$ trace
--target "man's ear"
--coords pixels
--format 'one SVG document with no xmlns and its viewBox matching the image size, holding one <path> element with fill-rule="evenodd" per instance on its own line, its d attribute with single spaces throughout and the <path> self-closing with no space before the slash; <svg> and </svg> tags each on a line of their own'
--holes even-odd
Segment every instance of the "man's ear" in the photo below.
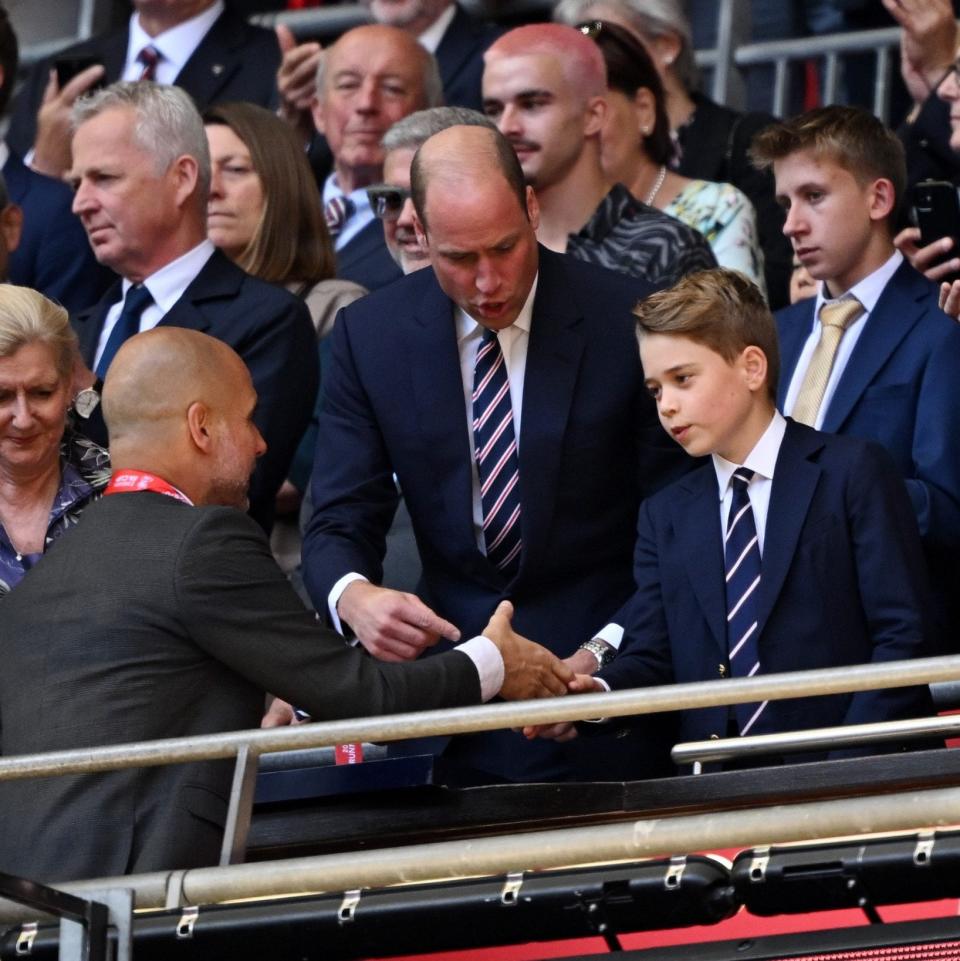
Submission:
<svg viewBox="0 0 960 961">
<path fill-rule="evenodd" d="M 526 203 L 526 208 L 528 219 L 534 231 L 539 228 L 540 218 L 540 212 L 539 205 L 533 186 L 527 185 L 525 189 Z"/>
<path fill-rule="evenodd" d="M 0 213 L 0 233 L 6 252 L 11 253 L 16 250 L 20 242 L 23 223 L 23 211 L 17 204 L 10 202 Z"/>
<path fill-rule="evenodd" d="M 601 133 L 607 114 L 607 103 L 605 98 L 599 96 L 590 98 L 587 104 L 584 119 L 584 137 L 597 136 Z"/>
<path fill-rule="evenodd" d="M 322 101 L 319 97 L 315 96 L 312 102 L 310 110 L 314 125 L 317 131 L 321 134 L 325 134 L 325 114 Z"/>
<path fill-rule="evenodd" d="M 763 350 L 754 345 L 748 345 L 741 354 L 742 367 L 748 388 L 753 391 L 766 390 L 768 364 L 767 357 Z"/>
<path fill-rule="evenodd" d="M 182 206 L 195 194 L 199 177 L 199 165 L 197 159 L 189 154 L 183 154 L 175 159 L 172 165 L 171 172 L 176 181 L 176 201 L 178 206 Z"/>
<path fill-rule="evenodd" d="M 195 447 L 205 453 L 211 453 L 213 442 L 212 413 L 208 406 L 200 401 L 195 401 L 187 408 L 187 425 L 190 438 Z"/>
<path fill-rule="evenodd" d="M 871 195 L 870 200 L 870 219 L 876 221 L 886 220 L 896 206 L 896 193 L 892 182 L 886 178 L 877 178 L 870 186 Z"/>
<path fill-rule="evenodd" d="M 425 250 L 427 249 L 428 245 L 426 230 L 416 210 L 414 210 L 413 217 L 413 224 L 418 244 Z"/>
</svg>

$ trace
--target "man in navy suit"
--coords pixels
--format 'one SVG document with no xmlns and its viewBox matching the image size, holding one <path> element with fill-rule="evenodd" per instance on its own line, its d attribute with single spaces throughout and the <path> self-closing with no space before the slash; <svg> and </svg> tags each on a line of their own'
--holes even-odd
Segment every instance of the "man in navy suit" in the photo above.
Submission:
<svg viewBox="0 0 960 961">
<path fill-rule="evenodd" d="M 597 668 L 597 635 L 619 644 L 617 612 L 632 593 L 631 563 L 637 509 L 643 495 L 659 486 L 686 461 L 661 433 L 644 387 L 629 314 L 635 302 L 651 292 L 648 284 L 549 252 L 536 244 L 537 204 L 510 145 L 496 130 L 475 126 L 453 126 L 426 141 L 413 161 L 412 188 L 419 233 L 433 264 L 341 311 L 333 334 L 332 358 L 312 486 L 315 509 L 304 540 L 304 577 L 315 606 L 348 627 L 375 656 L 390 660 L 412 658 L 429 646 L 471 634 L 503 597 L 513 600 L 517 629 L 541 642 L 581 671 Z M 525 744 L 518 734 L 498 732 L 454 739 L 446 748 L 444 759 L 481 772 L 485 779 L 623 778 L 658 769 L 629 738 L 597 753 L 588 745 Z M 407 503 L 424 567 L 420 597 L 379 587 L 385 536 L 398 501 L 395 475 Z M 490 419 L 476 414 L 473 397 L 490 332 L 503 353 L 496 396 L 506 407 Z M 481 476 L 475 452 L 489 450 L 473 420 L 503 425 L 489 445 L 505 444 L 492 463 L 507 465 L 499 477 Z M 496 561 L 497 537 L 490 536 L 503 517 L 514 553 Z M 509 490 L 492 506 L 483 502 L 501 476 Z"/>
<path fill-rule="evenodd" d="M 928 588 L 917 527 L 903 483 L 885 450 L 876 443 L 822 433 L 784 418 L 775 410 L 778 352 L 776 327 L 761 294 L 741 274 L 719 269 L 690 275 L 672 289 L 655 294 L 637 308 L 641 357 L 648 388 L 656 399 L 663 428 L 689 453 L 713 460 L 648 500 L 641 508 L 635 564 L 637 592 L 631 603 L 623 645 L 613 661 L 594 678 L 578 678 L 576 690 L 619 689 L 666 683 L 681 683 L 907 659 L 928 653 L 934 630 L 927 611 Z M 680 711 L 679 738 L 692 740 L 891 720 L 931 712 L 926 688 L 884 690 Z M 568 734 L 571 725 L 554 725 L 544 731 L 554 736 Z M 803 759 L 821 759 L 829 752 L 819 750 Z"/>
<path fill-rule="evenodd" d="M 756 162 L 773 168 L 778 199 L 788 212 L 784 230 L 793 243 L 796 256 L 820 284 L 819 295 L 777 313 L 783 365 L 777 400 L 783 413 L 822 430 L 875 440 L 886 447 L 906 482 L 930 567 L 939 615 L 954 633 L 957 627 L 960 547 L 960 395 L 955 378 L 960 367 L 960 327 L 938 309 L 938 286 L 915 271 L 892 246 L 893 226 L 905 182 L 904 152 L 896 136 L 865 110 L 827 106 L 769 128 L 758 135 L 751 150 Z M 852 303 L 855 311 L 831 337 L 820 312 L 834 304 Z"/>
<path fill-rule="evenodd" d="M 8 139 L 13 148 L 24 156 L 33 148 L 32 166 L 53 177 L 61 177 L 70 165 L 70 109 L 77 98 L 98 83 L 145 79 L 177 84 L 188 93 L 201 111 L 212 103 L 241 100 L 273 108 L 276 104 L 275 74 L 281 58 L 276 35 L 268 29 L 252 26 L 241 16 L 228 10 L 229 0 L 131 0 L 134 10 L 127 26 L 86 40 L 34 66 L 15 102 Z M 52 70 L 55 58 L 89 58 L 95 63 L 60 87 Z"/>
<path fill-rule="evenodd" d="M 19 244 L 9 259 L 9 279 L 15 284 L 34 288 L 73 311 L 84 308 L 97 301 L 112 280 L 108 271 L 98 267 L 78 218 L 71 212 L 72 192 L 63 182 L 31 171 L 5 141 L 0 141 L 0 164 L 10 200 L 23 212 L 23 222 Z M 0 116 L 5 114 L 16 81 L 19 59 L 18 41 L 6 11 L 0 6 Z"/>
<path fill-rule="evenodd" d="M 254 419 L 269 448 L 260 460 L 251 483 L 251 514 L 268 530 L 272 520 L 274 499 L 310 416 L 317 388 L 317 356 L 313 326 L 303 302 L 284 290 L 251 277 L 215 249 L 206 236 L 206 205 L 210 179 L 209 151 L 200 115 L 185 92 L 176 87 L 143 82 L 118 83 L 79 101 L 75 106 L 74 156 L 70 179 L 75 189 L 74 209 L 82 221 L 97 259 L 122 277 L 97 306 L 72 317 L 84 359 L 100 380 L 123 339 L 160 324 L 199 329 L 229 344 L 247 363 L 259 398 Z M 85 429 L 94 439 L 105 440 L 97 408 Z M 77 403 L 79 413 L 89 410 L 86 403 Z"/>
</svg>

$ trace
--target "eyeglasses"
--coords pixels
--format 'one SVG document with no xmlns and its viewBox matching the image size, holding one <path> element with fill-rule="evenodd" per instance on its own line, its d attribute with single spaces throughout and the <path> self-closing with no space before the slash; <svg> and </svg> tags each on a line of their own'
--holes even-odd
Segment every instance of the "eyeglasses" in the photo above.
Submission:
<svg viewBox="0 0 960 961">
<path fill-rule="evenodd" d="M 395 220 L 399 217 L 405 203 L 411 195 L 409 189 L 383 184 L 370 187 L 366 190 L 374 214 L 379 218 L 385 220 Z"/>
</svg>

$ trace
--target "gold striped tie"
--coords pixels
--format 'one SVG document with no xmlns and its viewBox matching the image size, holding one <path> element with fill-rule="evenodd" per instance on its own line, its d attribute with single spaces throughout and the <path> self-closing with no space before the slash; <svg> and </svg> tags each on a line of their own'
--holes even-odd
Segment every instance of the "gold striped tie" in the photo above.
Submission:
<svg viewBox="0 0 960 961">
<path fill-rule="evenodd" d="M 791 415 L 794 420 L 811 426 L 815 424 L 841 338 L 847 328 L 864 310 L 863 305 L 854 298 L 847 298 L 838 303 L 823 305 L 820 312 L 821 334 L 806 372 Z"/>
</svg>

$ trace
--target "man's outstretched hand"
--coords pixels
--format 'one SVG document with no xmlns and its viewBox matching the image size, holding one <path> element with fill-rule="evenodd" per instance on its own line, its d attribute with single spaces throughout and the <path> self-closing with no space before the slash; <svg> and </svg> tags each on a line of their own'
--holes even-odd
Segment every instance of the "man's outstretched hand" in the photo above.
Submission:
<svg viewBox="0 0 960 961">
<path fill-rule="evenodd" d="M 551 724 L 524 726 L 522 733 L 528 739 L 541 738 L 562 742 L 570 740 L 577 736 L 577 730 L 574 721 L 565 721 Z M 569 693 L 594 693 L 606 691 L 605 687 L 592 676 L 578 673 L 568 685 Z"/>
<path fill-rule="evenodd" d="M 500 693 L 505 699 L 520 700 L 561 695 L 566 693 L 568 684 L 575 678 L 572 670 L 548 650 L 514 632 L 511 625 L 513 606 L 508 600 L 499 604 L 482 634 L 498 646 L 504 662 L 504 680 Z"/>
</svg>

